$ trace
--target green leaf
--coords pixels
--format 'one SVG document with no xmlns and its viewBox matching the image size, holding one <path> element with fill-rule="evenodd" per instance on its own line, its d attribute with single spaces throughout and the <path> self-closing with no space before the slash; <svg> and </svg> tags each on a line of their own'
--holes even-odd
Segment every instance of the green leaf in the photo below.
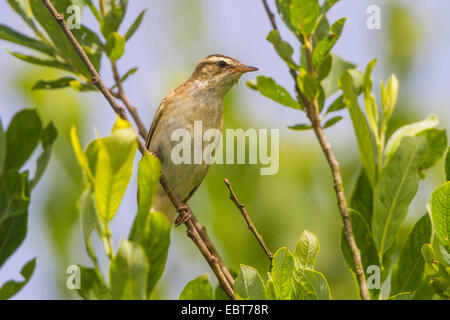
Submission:
<svg viewBox="0 0 450 320">
<path fill-rule="evenodd" d="M 37 146 L 41 138 L 42 124 L 39 115 L 35 109 L 25 109 L 15 114 L 6 132 L 6 158 L 4 166 L 4 171 L 18 169 L 19 170 L 31 155 Z"/>
<path fill-rule="evenodd" d="M 353 78 L 347 70 L 339 80 L 339 84 L 343 92 L 345 103 L 353 123 L 355 133 L 358 144 L 361 161 L 367 175 L 372 185 L 375 185 L 376 177 L 375 157 L 371 135 L 369 127 L 366 119 L 358 104 L 357 97 L 353 90 Z"/>
<path fill-rule="evenodd" d="M 449 181 L 450 181 L 450 147 L 447 152 L 446 158 L 445 160 L 445 164 L 446 180 Z"/>
<path fill-rule="evenodd" d="M 374 211 L 372 219 L 372 226 L 374 238 L 377 244 L 380 255 L 386 252 L 393 244 L 402 223 L 408 212 L 408 208 L 418 189 L 419 181 L 418 170 L 424 154 L 426 150 L 426 145 L 423 137 L 413 138 L 407 136 L 401 143 L 397 151 L 382 172 L 377 185 L 375 193 L 374 206 Z"/>
<path fill-rule="evenodd" d="M 241 264 L 239 273 L 237 278 L 234 284 L 234 292 L 237 298 L 245 300 L 262 300 L 266 299 L 265 290 L 264 284 L 261 277 L 256 269 L 252 267 Z"/>
<path fill-rule="evenodd" d="M 309 73 L 302 69 L 299 73 L 297 80 L 298 85 L 303 94 L 305 95 L 308 100 L 313 100 L 317 98 L 318 97 L 320 84 L 316 78 Z"/>
<path fill-rule="evenodd" d="M 90 78 L 90 74 L 81 59 L 76 52 L 72 45 L 63 32 L 56 21 L 41 0 L 29 0 L 30 7 L 34 16 L 41 26 L 43 27 L 55 46 L 64 57 L 66 61 L 70 61 L 71 67 L 75 68 L 75 70 L 66 70 L 73 72 L 82 74 L 86 77 Z M 69 0 L 59 0 L 57 1 L 53 0 L 52 2 L 58 12 L 65 14 L 67 9 L 73 3 Z M 77 4 L 81 6 L 81 3 Z M 61 64 L 62 67 L 65 64 Z"/>
<path fill-rule="evenodd" d="M 312 33 L 315 27 L 319 17 L 320 12 L 320 8 L 318 0 L 277 0 L 276 3 L 278 11 L 287 27 L 298 37 L 300 38 L 300 35 L 308 36 Z"/>
<path fill-rule="evenodd" d="M 25 238 L 27 230 L 28 207 L 30 201 L 29 197 L 28 172 L 20 173 L 16 170 L 6 171 L 0 181 L 0 267 L 15 251 L 21 244 Z"/>
<path fill-rule="evenodd" d="M 42 146 L 43 150 L 37 161 L 36 170 L 33 180 L 30 183 L 30 187 L 33 189 L 42 177 L 43 174 L 46 169 L 49 162 L 52 149 L 54 143 L 57 137 L 57 132 L 55 127 L 51 121 L 48 126 L 42 130 L 41 136 L 42 142 Z"/>
<path fill-rule="evenodd" d="M 334 125 L 343 119 L 343 117 L 341 116 L 336 116 L 332 118 L 328 120 L 327 120 L 323 127 L 325 129 L 330 127 Z"/>
<path fill-rule="evenodd" d="M 313 270 L 297 268 L 294 273 L 293 278 L 293 299 L 298 300 L 331 300 L 331 295 L 329 286 L 323 274 L 317 271 Z"/>
<path fill-rule="evenodd" d="M 332 59 L 333 61 L 332 55 L 328 54 L 324 59 L 324 60 L 317 69 L 317 79 L 320 81 L 324 80 L 330 73 L 332 68 Z"/>
<path fill-rule="evenodd" d="M 286 247 L 281 247 L 275 254 L 272 263 L 272 267 L 271 274 L 273 282 L 275 292 L 277 299 L 288 300 L 292 298 L 292 288 L 291 283 L 293 271 L 295 270 L 294 257 Z"/>
<path fill-rule="evenodd" d="M 81 280 L 80 289 L 76 291 L 83 299 L 90 300 L 111 300 L 111 293 L 108 288 L 100 272 L 96 269 L 80 266 L 80 276 Z"/>
<path fill-rule="evenodd" d="M 145 9 L 142 11 L 141 12 L 133 23 L 128 30 L 125 35 L 125 40 L 128 41 L 134 34 L 139 27 L 142 21 L 147 10 L 148 9 Z"/>
<path fill-rule="evenodd" d="M 166 261 L 170 242 L 170 235 L 171 225 L 164 213 L 147 211 L 142 214 L 143 221 L 139 221 L 137 217 L 133 226 L 132 232 L 130 235 L 130 240 L 140 243 L 144 249 L 147 259 L 149 262 L 149 268 L 147 276 L 147 296 L 151 293 L 164 271 Z M 139 233 L 135 231 L 139 229 Z"/>
<path fill-rule="evenodd" d="M 410 292 L 401 292 L 403 293 L 398 293 L 394 295 L 389 297 L 387 300 L 412 300 L 413 294 Z"/>
<path fill-rule="evenodd" d="M 424 131 L 421 135 L 425 135 L 428 147 L 427 152 L 424 157 L 421 167 L 422 170 L 430 168 L 436 164 L 440 160 L 444 154 L 448 145 L 446 130 L 430 129 Z"/>
<path fill-rule="evenodd" d="M 47 89 L 57 89 L 70 87 L 72 81 L 77 81 L 75 78 L 71 77 L 65 77 L 54 80 L 47 81 L 45 80 L 40 80 L 35 83 L 32 88 L 32 90 Z"/>
<path fill-rule="evenodd" d="M 304 230 L 299 239 L 297 243 L 296 248 L 294 255 L 296 266 L 306 269 L 314 269 L 314 267 L 319 250 L 320 246 L 317 237 L 312 233 L 307 230 Z"/>
<path fill-rule="evenodd" d="M 347 18 L 341 18 L 333 24 L 330 28 L 331 33 L 325 38 L 320 41 L 315 48 L 313 52 L 312 59 L 314 65 L 317 69 L 321 65 L 326 57 L 330 52 L 338 40 L 341 35 L 346 19 Z"/>
<path fill-rule="evenodd" d="M 367 65 L 363 80 L 364 96 L 365 108 L 368 119 L 369 124 L 371 129 L 374 134 L 377 141 L 380 139 L 379 134 L 379 112 L 378 107 L 375 96 L 372 92 L 372 81 L 371 74 L 374 67 L 376 63 L 376 58 Z"/>
<path fill-rule="evenodd" d="M 105 38 L 107 39 L 112 32 L 117 32 L 125 16 L 126 10 L 127 10 L 128 0 L 120 0 L 119 3 L 113 2 L 109 10 L 105 16 L 101 24 L 101 31 Z"/>
<path fill-rule="evenodd" d="M 93 184 L 94 182 L 94 178 L 93 171 L 90 166 L 88 160 L 86 156 L 83 152 L 79 138 L 76 131 L 76 127 L 72 125 L 71 129 L 70 134 L 72 146 L 80 166 L 83 172 L 91 183 Z"/>
<path fill-rule="evenodd" d="M 381 83 L 381 97 L 382 105 L 383 123 L 382 125 L 386 127 L 389 120 L 394 110 L 397 101 L 399 85 L 398 81 L 395 75 L 392 75 L 389 79 L 387 84 L 385 87 L 383 80 Z"/>
<path fill-rule="evenodd" d="M 180 294 L 179 300 L 213 300 L 213 290 L 208 278 L 209 278 L 208 274 L 204 274 L 195 279 L 188 282 Z"/>
<path fill-rule="evenodd" d="M 7 0 L 8 3 L 11 7 L 17 14 L 21 16 L 22 19 L 26 22 L 28 26 L 30 26 L 33 31 L 37 30 L 36 26 L 29 12 L 27 7 L 23 7 L 28 5 L 28 1 L 12 0 Z"/>
<path fill-rule="evenodd" d="M 78 207 L 80 212 L 81 224 L 85 246 L 88 255 L 97 267 L 98 263 L 96 256 L 90 237 L 93 231 L 97 230 L 100 237 L 104 237 L 105 232 L 102 224 L 101 224 L 99 215 L 96 207 L 94 195 L 91 189 L 86 189 L 81 196 L 79 200 Z"/>
<path fill-rule="evenodd" d="M 146 152 L 139 163 L 138 176 L 138 212 L 136 216 L 130 236 L 130 240 L 138 242 L 145 238 L 145 229 L 150 218 L 149 213 L 152 206 L 155 192 L 158 185 L 161 169 L 161 164 L 158 158 Z"/>
<path fill-rule="evenodd" d="M 119 206 L 126 189 L 132 173 L 132 167 L 137 145 L 136 140 L 136 132 L 131 128 L 127 128 L 114 131 L 110 136 L 99 140 L 98 160 L 97 161 L 95 179 L 95 197 L 100 216 L 105 227 L 114 216 Z"/>
<path fill-rule="evenodd" d="M 398 148 L 403 138 L 408 137 L 413 137 L 418 135 L 429 129 L 437 126 L 439 122 L 438 118 L 434 115 L 430 115 L 425 119 L 419 122 L 414 123 L 406 125 L 398 129 L 393 133 L 385 147 L 385 158 L 387 163 L 390 160 Z"/>
<path fill-rule="evenodd" d="M 298 102 L 294 100 L 286 89 L 279 85 L 271 78 L 263 76 L 257 76 L 257 87 L 261 94 L 285 106 L 290 107 L 296 109 L 302 109 Z"/>
<path fill-rule="evenodd" d="M 413 292 L 423 284 L 425 280 L 425 262 L 422 257 L 421 250 L 422 245 L 431 241 L 432 230 L 431 221 L 429 215 L 425 214 L 415 225 L 408 237 L 404 246 L 401 251 L 398 259 L 394 267 L 391 280 L 391 287 L 390 296 L 391 296 L 404 292 Z"/>
<path fill-rule="evenodd" d="M 337 98 L 336 98 L 328 108 L 326 112 L 326 114 L 327 114 L 341 110 L 345 108 L 345 105 L 343 95 L 341 95 Z"/>
<path fill-rule="evenodd" d="M 141 245 L 128 241 L 122 240 L 116 255 L 111 262 L 110 269 L 110 278 L 112 299 L 129 300 L 142 300 L 146 298 L 146 276 L 149 268 L 149 264 L 146 258 L 145 253 Z"/>
<path fill-rule="evenodd" d="M 353 91 L 357 94 L 361 93 L 362 74 L 357 70 L 355 65 L 351 63 L 344 60 L 335 54 L 331 54 L 332 60 L 332 66 L 331 70 L 329 74 L 321 83 L 324 89 L 326 98 L 327 98 L 336 93 L 339 89 L 338 81 L 345 71 L 349 71 L 353 78 Z"/>
<path fill-rule="evenodd" d="M 77 72 L 74 68 L 67 64 L 56 60 L 46 60 L 31 56 L 26 55 L 16 52 L 12 52 L 8 50 L 7 50 L 10 54 L 19 59 L 29 63 L 44 66 L 55 68 L 74 73 L 78 73 Z"/>
<path fill-rule="evenodd" d="M 266 299 L 269 300 L 275 300 L 277 299 L 274 287 L 273 280 L 269 279 L 266 283 L 265 287 L 266 289 Z"/>
<path fill-rule="evenodd" d="M 6 300 L 10 298 L 20 291 L 29 281 L 35 269 L 36 263 L 36 258 L 33 258 L 25 264 L 22 268 L 20 273 L 24 280 L 18 281 L 11 280 L 5 283 L 0 289 L 0 300 Z"/>
<path fill-rule="evenodd" d="M 296 131 L 305 131 L 313 129 L 311 128 L 313 127 L 309 124 L 298 124 L 296 125 L 287 127 L 290 129 Z"/>
<path fill-rule="evenodd" d="M 294 69 L 298 69 L 300 67 L 292 60 L 292 56 L 294 51 L 290 44 L 287 42 L 282 40 L 278 31 L 279 30 L 272 30 L 268 35 L 266 39 L 273 44 L 274 47 L 279 56 L 283 59 L 290 68 Z"/>
<path fill-rule="evenodd" d="M 91 30 L 87 27 L 82 24 L 79 29 L 73 29 L 72 32 L 75 37 L 86 53 L 89 59 L 92 63 L 97 71 L 97 73 L 100 69 L 101 59 L 105 46 L 100 39 L 100 38 L 95 32 Z"/>
<path fill-rule="evenodd" d="M 125 49 L 125 38 L 124 38 L 119 34 L 116 32 L 112 32 L 107 39 L 106 48 L 106 52 L 109 58 L 114 61 L 118 60 L 123 56 Z"/>
<path fill-rule="evenodd" d="M 450 251 L 450 181 L 447 182 L 435 189 L 432 194 L 431 201 L 431 212 L 434 228 L 437 236 L 441 245 L 448 251 Z"/>
<path fill-rule="evenodd" d="M 7 139 L 5 131 L 4 131 L 1 119 L 0 117 L 0 177 L 2 176 L 3 168 L 5 163 L 6 157 L 7 143 Z"/>
<path fill-rule="evenodd" d="M 1 39 L 29 48 L 39 51 L 51 56 L 55 56 L 55 51 L 47 45 L 35 39 L 29 37 L 2 24 L 0 24 L 0 39 Z"/>
</svg>

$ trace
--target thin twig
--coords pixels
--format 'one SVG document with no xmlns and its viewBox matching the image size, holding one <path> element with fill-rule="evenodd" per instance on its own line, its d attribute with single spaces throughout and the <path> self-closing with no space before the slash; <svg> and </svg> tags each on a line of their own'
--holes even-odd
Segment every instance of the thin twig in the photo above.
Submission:
<svg viewBox="0 0 450 320">
<path fill-rule="evenodd" d="M 64 33 L 87 68 L 92 78 L 91 81 L 100 90 L 116 114 L 124 120 L 129 120 L 124 108 L 118 104 L 108 89 L 103 82 L 101 78 L 84 51 L 76 39 L 71 32 L 66 23 L 63 16 L 57 12 L 50 0 L 42 0 L 44 4 L 55 19 Z M 233 285 L 224 274 L 220 265 L 218 257 L 213 255 L 208 249 L 204 241 L 197 231 L 190 218 L 184 222 L 187 228 L 188 235 L 193 241 L 198 248 L 217 277 L 222 288 L 231 299 L 236 299 L 232 290 Z M 164 175 L 161 175 L 160 182 L 172 202 L 178 211 L 185 210 L 192 214 L 191 209 L 181 201 L 169 184 Z M 137 137 L 139 149 L 143 154 L 149 152 L 146 148 L 144 143 L 141 138 Z"/>
<path fill-rule="evenodd" d="M 228 188 L 230 193 L 230 198 L 235 204 L 239 210 L 246 221 L 249 229 L 254 235 L 265 252 L 265 253 L 271 262 L 273 258 L 273 256 L 272 252 L 268 249 L 268 248 L 263 239 L 261 235 L 257 230 L 246 210 L 245 206 L 238 200 L 231 186 L 231 184 L 228 179 L 225 178 L 224 181 Z"/>
<path fill-rule="evenodd" d="M 340 165 L 335 156 L 330 144 L 325 135 L 320 120 L 319 109 L 317 105 L 317 101 L 309 101 L 301 91 L 297 83 L 297 72 L 290 67 L 290 73 L 294 79 L 297 93 L 305 106 L 307 115 L 311 122 L 313 129 L 329 165 L 332 173 L 337 201 L 344 227 L 344 235 L 350 250 L 359 286 L 360 295 L 363 300 L 370 300 L 370 296 L 361 258 L 361 253 L 355 241 L 351 219 L 348 213 L 348 208 L 345 196 L 343 183 L 340 169 Z M 308 71 L 311 75 L 315 74 L 314 66 L 311 59 L 312 55 L 312 43 L 311 39 L 305 39 L 306 43 L 306 55 L 308 67 Z M 262 0 L 269 18 L 274 29 L 278 30 L 273 22 L 273 14 L 267 5 L 266 0 Z"/>
<path fill-rule="evenodd" d="M 138 128 L 139 133 L 145 140 L 148 132 L 140 117 L 138 115 L 137 110 L 131 103 L 127 97 L 123 88 L 121 78 L 118 70 L 116 61 L 111 61 L 111 65 L 113 72 L 113 74 L 118 90 L 116 95 L 112 94 L 121 100 L 125 105 L 127 109 L 131 115 Z"/>
<path fill-rule="evenodd" d="M 262 0 L 263 4 L 270 21 L 273 28 L 274 29 L 278 31 L 277 24 L 276 26 L 275 16 L 271 11 L 266 0 Z"/>
</svg>

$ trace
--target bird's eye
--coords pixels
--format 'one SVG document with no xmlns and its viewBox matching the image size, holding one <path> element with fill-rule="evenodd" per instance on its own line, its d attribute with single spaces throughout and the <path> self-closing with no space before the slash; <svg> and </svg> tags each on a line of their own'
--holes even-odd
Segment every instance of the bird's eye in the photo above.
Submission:
<svg viewBox="0 0 450 320">
<path fill-rule="evenodd" d="M 228 66 L 228 64 L 224 61 L 220 61 L 218 64 L 218 65 L 220 68 L 224 68 Z"/>
</svg>

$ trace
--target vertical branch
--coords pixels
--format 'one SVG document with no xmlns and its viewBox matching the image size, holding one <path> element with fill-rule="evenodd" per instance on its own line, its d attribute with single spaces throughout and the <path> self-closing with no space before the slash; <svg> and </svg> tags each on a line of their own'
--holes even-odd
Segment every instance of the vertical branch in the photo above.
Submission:
<svg viewBox="0 0 450 320">
<path fill-rule="evenodd" d="M 330 144 L 327 139 L 322 128 L 319 113 L 319 109 L 317 104 L 317 100 L 309 101 L 301 91 L 297 83 L 297 71 L 290 67 L 290 72 L 295 82 L 296 90 L 301 100 L 306 107 L 306 113 L 311 122 L 313 129 L 329 165 L 333 178 L 333 184 L 337 200 L 337 204 L 342 218 L 344 229 L 344 235 L 350 250 L 359 286 L 361 298 L 365 300 L 370 300 L 370 296 L 361 258 L 361 253 L 356 243 L 355 239 L 350 215 L 349 215 L 339 163 L 336 158 Z M 306 55 L 308 71 L 311 75 L 315 76 L 314 66 L 312 62 L 312 43 L 311 38 L 305 39 L 306 49 Z M 273 23 L 273 15 L 268 6 L 266 0 L 262 0 L 270 21 L 274 29 L 278 30 L 275 23 Z"/>
<path fill-rule="evenodd" d="M 123 107 L 118 104 L 109 90 L 105 85 L 100 76 L 84 51 L 68 27 L 64 19 L 63 15 L 57 12 L 50 0 L 42 0 L 44 4 L 57 22 L 61 29 L 64 33 L 87 68 L 92 78 L 92 83 L 99 89 L 114 111 L 121 119 L 128 120 L 128 117 Z M 195 226 L 192 217 L 183 222 L 186 226 L 188 235 L 192 240 L 200 251 L 218 279 L 222 288 L 231 299 L 236 299 L 233 292 L 233 283 L 224 275 L 223 268 L 227 269 L 221 260 L 218 257 L 211 253 L 203 238 L 200 235 Z M 160 182 L 172 202 L 178 211 L 186 210 L 192 215 L 191 209 L 181 201 L 169 184 L 164 175 L 161 175 Z M 138 146 L 141 153 L 149 152 L 141 138 L 137 137 Z"/>
</svg>

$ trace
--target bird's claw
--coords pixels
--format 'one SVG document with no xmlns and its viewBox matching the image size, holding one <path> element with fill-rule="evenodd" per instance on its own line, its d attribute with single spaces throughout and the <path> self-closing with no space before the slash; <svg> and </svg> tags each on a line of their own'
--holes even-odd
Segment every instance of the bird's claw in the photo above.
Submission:
<svg viewBox="0 0 450 320">
<path fill-rule="evenodd" d="M 189 220 L 192 216 L 192 214 L 189 207 L 186 205 L 179 207 L 179 209 L 177 210 L 179 214 L 176 220 L 175 221 L 175 226 L 178 226 L 184 223 Z"/>
</svg>

